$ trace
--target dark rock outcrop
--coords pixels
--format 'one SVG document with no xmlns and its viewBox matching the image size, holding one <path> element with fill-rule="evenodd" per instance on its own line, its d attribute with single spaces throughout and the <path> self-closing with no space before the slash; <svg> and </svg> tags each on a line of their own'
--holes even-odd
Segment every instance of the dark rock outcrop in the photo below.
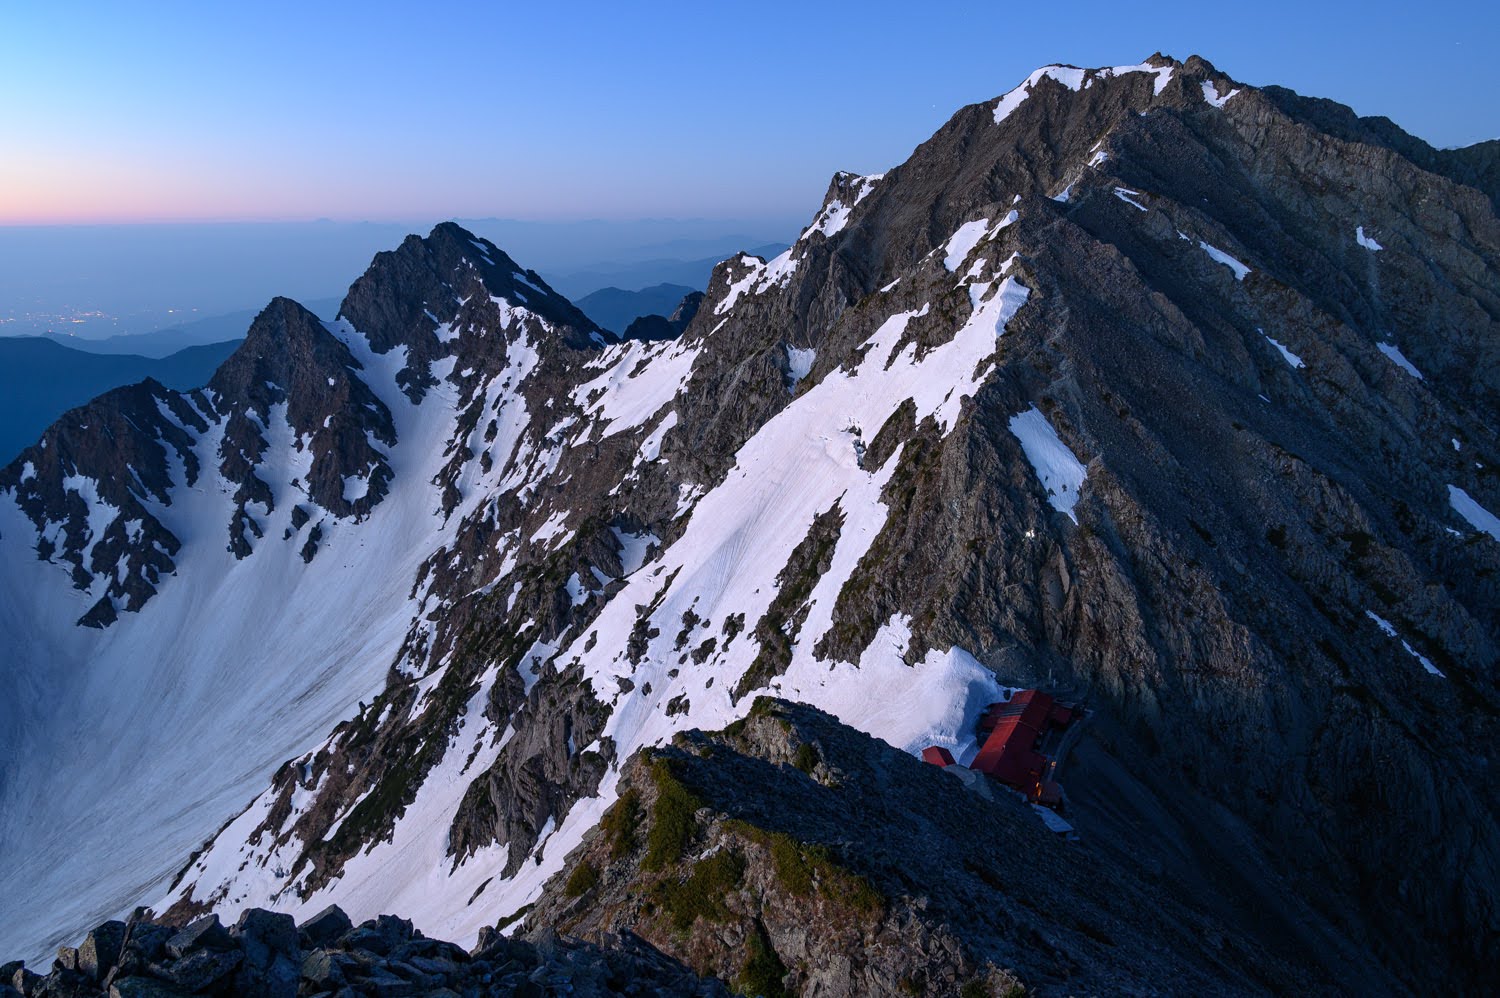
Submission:
<svg viewBox="0 0 1500 998">
<path fill-rule="evenodd" d="M 626 329 L 622 338 L 628 340 L 654 341 L 672 339 L 680 335 L 695 317 L 704 297 L 703 292 L 691 292 L 681 300 L 670 316 L 651 314 L 640 316 L 633 320 Z"/>
<path fill-rule="evenodd" d="M 663 283 L 630 291 L 615 287 L 606 287 L 576 299 L 575 304 L 601 327 L 617 332 L 626 331 L 643 316 L 669 316 L 680 302 L 695 295 L 701 296 L 701 292 L 684 285 Z M 627 331 L 622 338 L 631 338 Z"/>
<path fill-rule="evenodd" d="M 1385 986 L 1381 979 L 1288 946 L 1278 930 L 1245 930 L 1166 879 L 1141 875 L 1085 842 L 1069 842 L 1050 831 L 1023 800 L 1000 787 L 982 795 L 950 775 L 802 705 L 762 698 L 744 720 L 719 733 L 687 732 L 669 747 L 633 758 L 624 769 L 620 798 L 525 917 L 526 933 L 637 934 L 700 972 L 731 981 L 745 993 L 852 995 L 920 994 L 1001 993 L 1051 994 L 1272 994 Z M 1294 922 L 1309 915 L 1285 883 L 1270 886 L 1288 904 L 1282 918 Z"/>
<path fill-rule="evenodd" d="M 175 571 L 174 558 L 182 545 L 149 508 L 150 503 L 172 504 L 173 465 L 180 466 L 188 486 L 196 482 L 202 468 L 193 448 L 195 434 L 208 430 L 203 408 L 191 399 L 150 380 L 112 391 L 69 413 L 47 430 L 40 440 L 0 472 L 0 491 L 13 491 L 20 509 L 38 526 L 37 557 L 67 565 L 75 588 L 99 592 L 99 602 L 86 620 L 94 626 L 106 626 L 117 609 L 136 611 L 154 594 L 161 579 Z M 90 520 L 91 509 L 102 505 L 116 512 L 99 535 Z M 56 532 L 44 530 L 50 524 L 62 525 Z M 109 580 L 97 590 L 93 588 L 99 579 Z"/>
<path fill-rule="evenodd" d="M 257 316 L 240 348 L 219 368 L 207 389 L 225 420 L 220 469 L 226 479 L 238 485 L 235 514 L 230 526 L 231 547 L 241 558 L 251 552 L 246 530 L 261 534 L 246 504 L 259 503 L 267 514 L 277 506 L 271 486 L 256 474 L 270 444 L 266 437 L 276 407 L 285 406 L 284 421 L 295 437 L 294 449 L 310 449 L 310 468 L 301 486 L 309 500 L 336 516 L 359 518 L 366 514 L 386 496 L 393 473 L 385 453 L 376 446 L 395 447 L 396 433 L 389 409 L 359 376 L 362 367 L 345 344 L 331 334 L 314 314 L 292 300 L 278 297 Z M 359 498 L 346 499 L 348 478 L 361 480 Z"/>
</svg>

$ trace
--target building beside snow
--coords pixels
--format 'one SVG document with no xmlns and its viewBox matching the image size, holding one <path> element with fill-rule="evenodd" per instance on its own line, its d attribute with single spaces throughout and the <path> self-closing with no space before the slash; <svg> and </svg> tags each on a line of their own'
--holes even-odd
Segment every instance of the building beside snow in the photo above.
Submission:
<svg viewBox="0 0 1500 998">
<path fill-rule="evenodd" d="M 1019 691 L 1007 701 L 990 704 L 980 717 L 977 727 L 980 749 L 968 769 L 985 775 L 1011 788 L 1033 803 L 1056 809 L 1063 803 L 1062 789 L 1053 776 L 1067 741 L 1067 735 L 1084 714 L 1079 706 L 1060 703 L 1050 694 L 1032 689 Z M 930 746 L 921 753 L 925 762 L 945 768 L 957 765 L 951 753 L 941 746 Z"/>
</svg>

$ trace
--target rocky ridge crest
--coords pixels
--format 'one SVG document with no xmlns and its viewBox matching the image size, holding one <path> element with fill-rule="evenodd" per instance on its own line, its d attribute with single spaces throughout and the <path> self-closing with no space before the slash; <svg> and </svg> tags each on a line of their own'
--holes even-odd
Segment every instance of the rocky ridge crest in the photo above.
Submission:
<svg viewBox="0 0 1500 998">
<path fill-rule="evenodd" d="M 812 224 L 782 257 L 723 262 L 695 315 L 675 339 L 605 344 L 561 311 L 511 326 L 508 308 L 469 286 L 473 273 L 519 274 L 495 249 L 465 271 L 464 233 L 447 228 L 383 256 L 351 293 L 345 316 L 377 358 L 405 350 L 394 379 L 408 402 L 451 396 L 455 419 L 433 478 L 444 533 L 411 582 L 412 620 L 381 692 L 312 752 L 285 762 L 267 791 L 184 869 L 170 897 L 182 913 L 256 894 L 263 903 L 310 906 L 359 887 L 361 857 L 411 849 L 402 828 L 434 828 L 468 927 L 522 906 L 620 792 L 625 758 L 688 727 L 723 727 L 765 690 L 839 706 L 849 721 L 896 742 L 963 729 L 908 733 L 868 702 L 870 685 L 919 705 L 941 675 L 1085 690 L 1100 715 L 1072 787 L 1086 841 L 1169 875 L 1198 907 L 1239 926 L 1317 899 L 1261 942 L 1277 961 L 1321 951 L 1362 972 L 1360 991 L 1478 980 L 1494 960 L 1497 852 L 1493 755 L 1500 549 L 1479 512 L 1500 509 L 1495 428 L 1500 239 L 1491 192 L 1466 185 L 1417 141 L 1232 81 L 1203 60 L 1100 69 L 1045 67 L 1004 97 L 963 109 L 903 164 L 877 177 L 836 176 Z M 266 888 L 240 879 L 245 867 L 287 871 Z M 1407 862 L 1413 840 L 1430 844 L 1420 869 Z"/>
</svg>

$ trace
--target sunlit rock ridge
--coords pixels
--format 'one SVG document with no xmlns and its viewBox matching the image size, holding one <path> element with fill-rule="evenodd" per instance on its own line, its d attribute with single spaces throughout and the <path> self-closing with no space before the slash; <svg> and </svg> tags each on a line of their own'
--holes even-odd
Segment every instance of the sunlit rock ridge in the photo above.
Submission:
<svg viewBox="0 0 1500 998">
<path fill-rule="evenodd" d="M 639 750 L 744 718 L 759 693 L 806 703 L 908 754 L 932 743 L 972 755 L 976 715 L 1007 686 L 1068 690 L 1095 710 L 1067 782 L 1084 862 L 1146 878 L 1206 925 L 1195 984 L 1139 977 L 1159 990 L 1278 990 L 1245 974 L 1246 952 L 1267 953 L 1306 987 L 1375 994 L 1478 984 L 1500 959 L 1496 749 L 1500 568 L 1500 230 L 1495 143 L 1446 152 L 1336 105 L 1232 81 L 1201 58 L 1104 69 L 1046 66 L 1000 98 L 963 108 L 904 163 L 876 176 L 837 175 L 803 235 L 780 257 L 724 260 L 687 327 L 663 340 L 607 334 L 500 249 L 448 222 L 377 257 L 331 324 L 276 298 L 205 389 L 182 394 L 147 381 L 68 412 L 0 476 L 0 955 L 37 956 L 138 903 L 175 917 L 263 906 L 305 917 L 336 901 L 357 919 L 397 911 L 428 933 L 464 943 L 531 903 L 549 911 Z M 1088 968 L 1129 960 L 1088 934 L 1024 968 L 1005 949 L 1068 909 L 1067 892 L 955 945 L 1037 990 L 1106 987 Z"/>
</svg>

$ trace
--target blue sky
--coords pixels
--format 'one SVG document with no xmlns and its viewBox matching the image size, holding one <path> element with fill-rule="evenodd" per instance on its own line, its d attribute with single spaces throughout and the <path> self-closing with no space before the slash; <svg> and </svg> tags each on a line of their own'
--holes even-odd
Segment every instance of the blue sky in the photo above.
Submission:
<svg viewBox="0 0 1500 998">
<path fill-rule="evenodd" d="M 82 4 L 0 1 L 0 223 L 298 219 L 391 220 L 494 216 L 536 219 L 679 217 L 805 219 L 836 168 L 870 173 L 898 163 L 960 106 L 1002 94 L 1038 65 L 1059 61 L 1089 66 L 1138 62 L 1154 51 L 1203 55 L 1238 80 L 1285 85 L 1350 104 L 1362 114 L 1383 114 L 1438 146 L 1500 137 L 1500 83 L 1492 64 L 1500 45 L 1500 3 L 1361 4 L 1220 2 L 1123 4 L 856 3 L 290 4 Z"/>
</svg>

